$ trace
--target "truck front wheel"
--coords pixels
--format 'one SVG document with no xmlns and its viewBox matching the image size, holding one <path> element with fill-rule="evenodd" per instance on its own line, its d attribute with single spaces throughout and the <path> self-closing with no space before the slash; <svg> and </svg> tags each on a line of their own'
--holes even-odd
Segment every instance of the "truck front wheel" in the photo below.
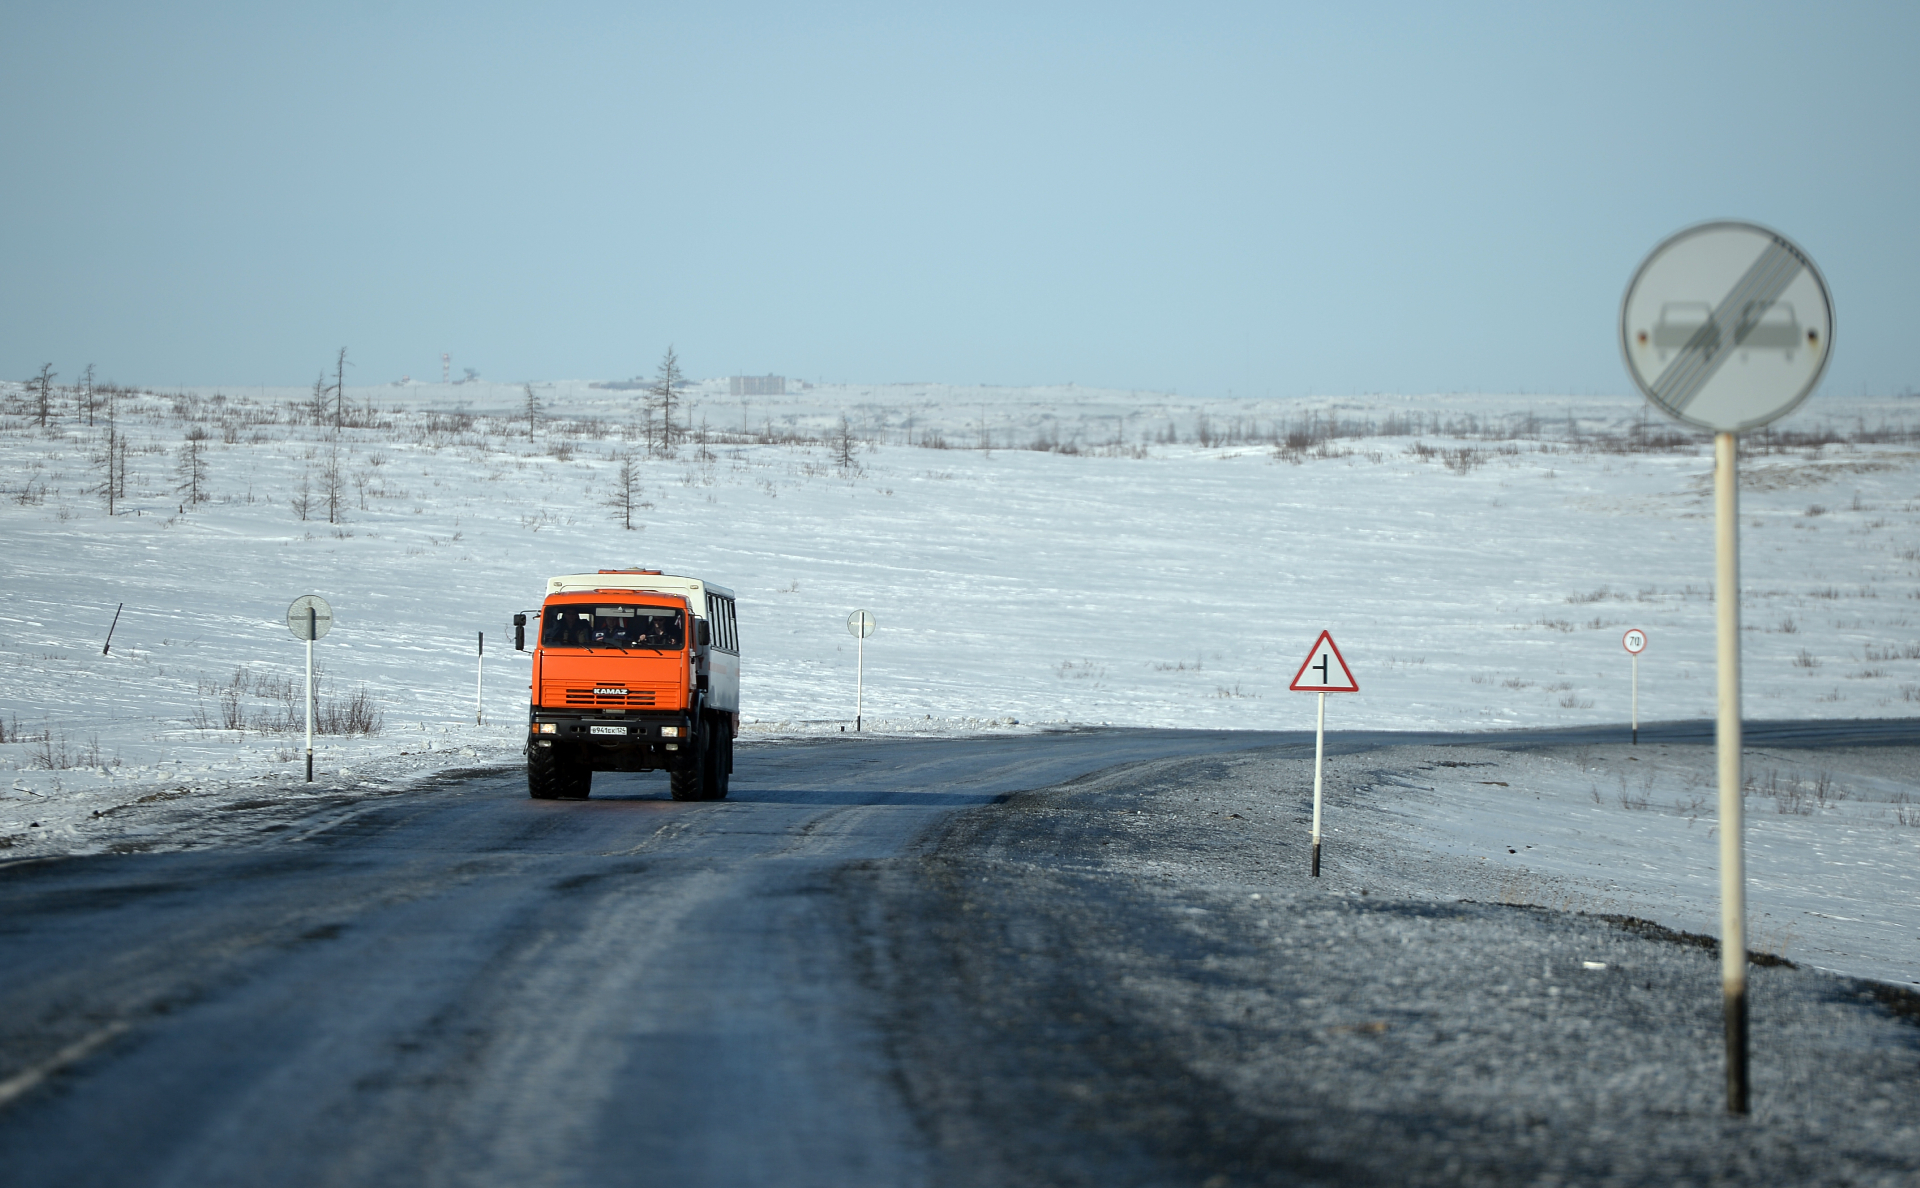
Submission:
<svg viewBox="0 0 1920 1188">
<path fill-rule="evenodd" d="M 588 759 L 571 748 L 558 745 L 536 745 L 529 746 L 527 757 L 528 784 L 530 797 L 540 799 L 587 799 L 590 793 L 592 772 Z"/>
<path fill-rule="evenodd" d="M 711 776 L 713 765 L 714 733 L 707 721 L 701 720 L 696 726 L 693 739 L 695 751 L 683 769 L 671 770 L 669 774 L 671 796 L 676 801 L 692 801 L 712 799 Z"/>
<path fill-rule="evenodd" d="M 527 770 L 529 795 L 537 799 L 557 799 L 563 794 L 565 765 L 554 746 L 529 745 L 527 753 Z"/>
<path fill-rule="evenodd" d="M 592 768 L 585 754 L 575 754 L 569 757 L 563 768 L 562 784 L 563 784 L 562 798 L 583 800 L 589 798 L 593 773 Z"/>
</svg>

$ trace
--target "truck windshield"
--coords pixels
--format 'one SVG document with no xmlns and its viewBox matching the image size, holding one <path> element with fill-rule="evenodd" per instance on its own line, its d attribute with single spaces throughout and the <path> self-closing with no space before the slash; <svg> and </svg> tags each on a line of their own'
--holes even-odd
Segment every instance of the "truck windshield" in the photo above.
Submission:
<svg viewBox="0 0 1920 1188">
<path fill-rule="evenodd" d="M 544 608 L 541 643 L 544 648 L 592 648 L 677 650 L 683 648 L 685 639 L 684 612 L 679 608 L 639 605 L 569 604 Z"/>
</svg>

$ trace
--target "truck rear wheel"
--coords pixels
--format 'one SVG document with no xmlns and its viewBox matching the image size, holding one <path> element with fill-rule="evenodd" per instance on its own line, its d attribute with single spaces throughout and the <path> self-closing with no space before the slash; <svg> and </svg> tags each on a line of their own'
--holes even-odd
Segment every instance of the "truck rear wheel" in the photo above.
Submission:
<svg viewBox="0 0 1920 1188">
<path fill-rule="evenodd" d="M 728 796 L 732 741 L 729 730 L 725 726 L 716 723 L 710 731 L 709 753 L 710 757 L 707 798 L 713 800 L 723 800 Z"/>
</svg>

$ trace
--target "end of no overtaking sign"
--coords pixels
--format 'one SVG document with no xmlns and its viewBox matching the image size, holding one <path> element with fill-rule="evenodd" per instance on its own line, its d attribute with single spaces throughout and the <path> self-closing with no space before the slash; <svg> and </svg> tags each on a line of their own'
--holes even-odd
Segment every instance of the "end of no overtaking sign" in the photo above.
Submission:
<svg viewBox="0 0 1920 1188">
<path fill-rule="evenodd" d="M 1709 431 L 1737 433 L 1769 424 L 1799 407 L 1818 383 L 1832 354 L 1833 304 L 1825 281 L 1808 254 L 1784 235 L 1753 223 L 1721 220 L 1686 228 L 1659 244 L 1634 273 L 1622 302 L 1619 325 L 1620 345 L 1629 374 L 1650 404 L 1682 422 Z"/>
</svg>

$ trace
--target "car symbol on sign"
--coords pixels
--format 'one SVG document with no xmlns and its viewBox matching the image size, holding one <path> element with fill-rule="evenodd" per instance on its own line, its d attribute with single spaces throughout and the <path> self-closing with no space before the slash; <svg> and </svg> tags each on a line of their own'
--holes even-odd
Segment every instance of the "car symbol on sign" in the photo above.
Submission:
<svg viewBox="0 0 1920 1188">
<path fill-rule="evenodd" d="M 1755 301 L 1745 304 L 1732 330 L 1732 345 L 1741 351 L 1744 362 L 1753 350 L 1776 350 L 1782 352 L 1789 363 L 1800 348 L 1815 349 L 1818 344 L 1818 331 L 1802 329 L 1791 302 Z M 1663 362 L 1675 351 L 1691 347 L 1711 357 L 1722 347 L 1722 329 L 1708 302 L 1671 302 L 1663 304 L 1651 334 L 1651 344 Z"/>
</svg>

